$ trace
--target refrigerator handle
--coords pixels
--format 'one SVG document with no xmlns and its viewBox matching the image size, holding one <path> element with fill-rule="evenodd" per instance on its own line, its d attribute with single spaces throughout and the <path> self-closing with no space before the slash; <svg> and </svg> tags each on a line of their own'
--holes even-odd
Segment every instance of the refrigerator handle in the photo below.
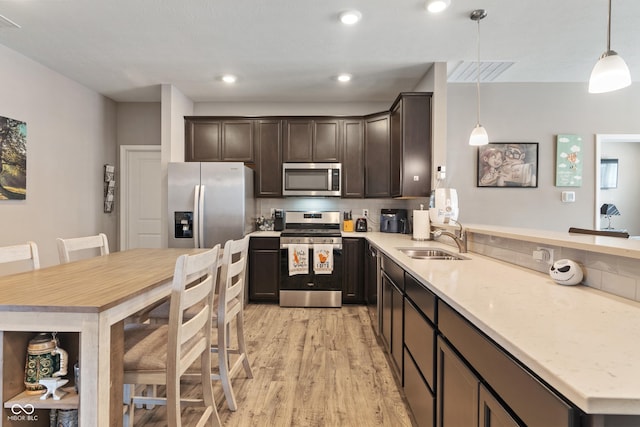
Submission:
<svg viewBox="0 0 640 427">
<path fill-rule="evenodd" d="M 205 189 L 205 185 L 200 185 L 199 203 L 198 207 L 199 211 L 198 213 L 199 219 L 198 229 L 199 237 L 199 248 L 205 248 L 204 235 L 204 205 Z"/>
<path fill-rule="evenodd" d="M 194 219 L 193 223 L 194 231 L 193 229 L 194 243 L 194 247 L 199 249 L 200 243 L 199 245 L 200 229 L 200 219 L 198 206 L 199 202 L 200 194 L 200 185 L 195 185 L 194 194 L 194 204 L 193 209 Z"/>
</svg>

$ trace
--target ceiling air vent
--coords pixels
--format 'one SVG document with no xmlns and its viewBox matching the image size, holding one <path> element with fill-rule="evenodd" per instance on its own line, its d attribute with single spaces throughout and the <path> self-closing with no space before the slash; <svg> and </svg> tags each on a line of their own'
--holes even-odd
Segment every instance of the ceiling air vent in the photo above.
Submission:
<svg viewBox="0 0 640 427">
<path fill-rule="evenodd" d="M 22 28 L 18 24 L 9 19 L 2 15 L 0 15 L 0 29 L 13 28 Z"/>
<path fill-rule="evenodd" d="M 448 77 L 448 82 L 453 83 L 475 83 L 477 79 L 478 67 L 478 63 L 474 61 L 463 61 L 452 71 Z M 506 61 L 480 61 L 480 81 L 485 82 L 490 82 L 497 78 L 501 74 L 514 64 L 514 62 Z"/>
</svg>

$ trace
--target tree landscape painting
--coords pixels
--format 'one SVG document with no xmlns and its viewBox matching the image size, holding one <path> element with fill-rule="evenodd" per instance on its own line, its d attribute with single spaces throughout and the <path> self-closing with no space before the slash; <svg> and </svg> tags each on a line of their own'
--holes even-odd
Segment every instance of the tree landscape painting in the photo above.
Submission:
<svg viewBox="0 0 640 427">
<path fill-rule="evenodd" d="M 8 200 L 12 199 L 19 200 L 26 199 L 26 123 L 18 120 L 0 116 L 0 200 Z"/>
</svg>

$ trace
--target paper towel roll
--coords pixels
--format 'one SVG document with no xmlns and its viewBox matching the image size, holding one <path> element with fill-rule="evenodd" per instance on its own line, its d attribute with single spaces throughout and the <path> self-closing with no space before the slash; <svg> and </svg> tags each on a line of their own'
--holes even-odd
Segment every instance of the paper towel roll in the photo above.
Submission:
<svg viewBox="0 0 640 427">
<path fill-rule="evenodd" d="M 413 240 L 430 240 L 430 227 L 429 210 L 413 210 Z"/>
</svg>

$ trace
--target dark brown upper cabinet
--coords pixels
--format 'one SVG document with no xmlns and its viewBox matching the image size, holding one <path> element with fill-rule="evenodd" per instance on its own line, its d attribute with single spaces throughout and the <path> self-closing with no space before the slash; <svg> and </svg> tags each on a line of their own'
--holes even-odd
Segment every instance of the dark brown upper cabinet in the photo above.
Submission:
<svg viewBox="0 0 640 427">
<path fill-rule="evenodd" d="M 390 193 L 391 197 L 401 197 L 405 198 L 420 197 L 428 197 L 431 189 L 431 93 L 401 93 L 391 107 L 390 120 L 391 149 L 390 154 Z"/>
<path fill-rule="evenodd" d="M 389 113 L 380 113 L 365 117 L 364 122 L 364 132 L 365 137 L 364 148 L 364 163 L 365 197 L 376 198 L 390 197 L 390 144 L 389 127 L 390 117 Z"/>
<path fill-rule="evenodd" d="M 342 121 L 343 148 L 342 159 L 342 198 L 364 198 L 364 128 L 362 119 L 346 119 Z"/>
<path fill-rule="evenodd" d="M 185 117 L 185 161 L 233 161 L 249 163 L 254 163 L 254 139 L 253 120 L 247 119 L 237 119 L 225 120 L 203 117 Z"/>
<path fill-rule="evenodd" d="M 303 119 L 289 119 L 284 121 L 283 156 L 283 162 L 340 162 L 340 120 L 331 118 L 305 118 Z"/>
<path fill-rule="evenodd" d="M 255 195 L 258 197 L 281 197 L 282 193 L 282 165 L 281 161 L 282 145 L 282 133 L 281 120 L 277 119 L 255 120 L 256 152 Z"/>
</svg>

